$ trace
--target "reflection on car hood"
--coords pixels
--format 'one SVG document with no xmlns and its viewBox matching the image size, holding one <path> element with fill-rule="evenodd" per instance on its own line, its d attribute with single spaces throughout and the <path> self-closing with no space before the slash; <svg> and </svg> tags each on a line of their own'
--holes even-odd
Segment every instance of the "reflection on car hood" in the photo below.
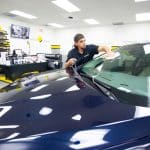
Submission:
<svg viewBox="0 0 150 150">
<path fill-rule="evenodd" d="M 8 90 L 8 86 L 6 92 L 3 88 L 3 93 L 1 93 L 2 96 L 7 95 L 7 100 L 4 96 L 5 101 L 1 102 L 0 111 L 0 128 L 1 132 L 0 137 L 1 140 L 8 139 L 11 137 L 23 138 L 31 135 L 44 133 L 49 132 L 53 132 L 68 131 L 78 129 L 84 129 L 98 125 L 118 121 L 130 119 L 134 118 L 136 113 L 136 108 L 137 107 L 119 103 L 111 100 L 103 95 L 103 94 L 84 82 L 78 74 L 72 75 L 74 76 L 70 76 L 63 70 L 58 71 L 40 75 L 36 79 L 40 82 L 35 84 L 28 84 L 20 89 L 20 88 Z"/>
</svg>

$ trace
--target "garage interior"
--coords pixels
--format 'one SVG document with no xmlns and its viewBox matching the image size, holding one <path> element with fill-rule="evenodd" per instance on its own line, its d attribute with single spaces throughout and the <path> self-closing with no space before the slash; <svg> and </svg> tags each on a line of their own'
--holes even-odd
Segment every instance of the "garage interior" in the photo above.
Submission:
<svg viewBox="0 0 150 150">
<path fill-rule="evenodd" d="M 128 45 L 144 43 L 148 43 L 144 50 L 146 55 L 150 55 L 150 0 L 42 0 L 1 0 L 0 3 L 0 104 L 0 142 L 1 140 L 1 120 L 1 115 L 3 116 L 3 110 L 1 110 L 3 106 L 2 100 L 4 91 L 9 93 L 9 89 L 16 87 L 15 91 L 19 92 L 21 88 L 19 86 L 21 85 L 23 89 L 30 83 L 39 85 L 38 81 L 32 79 L 36 76 L 39 76 L 39 80 L 43 82 L 43 87 L 41 86 L 38 88 L 48 88 L 48 82 L 51 82 L 55 80 L 62 81 L 69 78 L 59 71 L 65 68 L 68 53 L 74 48 L 74 36 L 78 33 L 84 34 L 87 45 L 91 44 L 103 46 L 106 45 L 115 53 L 119 48 L 125 45 Z M 146 116 L 145 125 L 149 125 L 147 128 L 141 123 L 146 132 L 150 131 L 150 107 L 150 57 L 145 57 L 140 57 L 146 60 L 137 62 L 137 64 L 142 63 L 147 67 L 140 75 L 143 77 L 138 80 L 133 80 L 133 86 L 146 90 L 143 92 L 136 90 L 140 93 L 141 92 L 145 97 L 142 99 L 144 104 L 136 101 L 135 107 L 140 111 L 135 111 L 137 116 Z M 127 94 L 130 94 L 132 90 L 129 90 L 129 86 L 124 77 L 123 83 L 116 87 Z M 87 71 L 91 75 L 92 73 L 92 81 L 86 81 L 89 85 L 97 81 L 94 80 L 95 74 L 91 71 L 85 69 L 89 67 L 88 65 L 82 69 Z M 88 108 L 94 108 L 97 103 L 98 102 L 90 103 L 90 99 L 85 102 Z M 53 90 L 59 95 L 61 90 L 59 85 L 51 83 L 55 89 Z M 71 88 L 66 89 L 66 91 L 79 90 L 79 88 L 74 86 L 70 83 Z M 75 79 L 78 86 L 84 89 L 85 84 Z M 117 82 L 106 78 L 110 76 L 114 79 L 110 74 L 103 77 L 108 82 L 112 81 L 114 85 Z M 150 133 L 149 133 L 147 142 L 148 146 L 144 149 L 146 150 L 150 149 Z M 82 115 L 76 114 L 74 119 L 79 121 Z M 102 93 L 109 92 L 109 87 L 105 86 L 107 90 L 103 90 L 100 86 Z M 113 94 L 111 95 L 103 94 L 107 97 L 114 99 L 116 98 Z M 82 149 L 82 143 L 80 147 L 70 147 L 77 149 Z M 139 87 L 138 82 L 144 83 Z M 97 67 L 97 71 L 101 70 L 101 67 Z M 69 99 L 74 99 L 76 95 L 74 95 Z M 8 148 L 2 149 L 0 144 L 0 150 L 10 149 Z M 65 88 L 67 83 L 63 82 Z M 26 116 L 30 118 L 31 113 Z M 41 147 L 41 150 L 48 147 Z M 55 75 L 55 70 L 59 74 Z M 61 78 L 56 80 L 56 76 Z M 64 106 L 66 102 L 60 104 Z M 97 126 L 99 121 L 95 121 Z M 12 135 L 6 137 L 6 139 L 11 137 Z M 98 54 L 93 57 L 97 58 Z M 52 72 L 52 76 L 48 73 Z M 118 73 L 118 81 L 120 77 Z M 29 149 L 33 149 L 31 145 Z M 87 92 L 83 93 L 82 97 Z M 83 73 L 82 71 L 81 76 L 82 78 Z M 93 136 L 95 139 L 95 132 Z M 84 75 L 83 78 L 87 78 Z M 28 82 L 25 80 L 31 80 Z M 146 102 L 144 101 L 146 96 Z M 125 149 L 124 147 L 119 149 Z M 47 93 L 48 89 L 45 90 Z M 24 150 L 29 150 L 27 149 L 21 149 Z"/>
<path fill-rule="evenodd" d="M 16 0 L 10 1 L 4 0 L 6 1 L 1 1 L 0 10 L 1 33 L 5 35 L 0 37 L 2 38 L 6 37 L 8 40 L 3 44 L 1 39 L 1 55 L 0 59 L 1 65 L 11 64 L 13 60 L 9 60 L 13 53 L 13 51 L 16 51 L 18 55 L 22 56 L 24 54 L 33 57 L 29 58 L 29 64 L 31 60 L 38 62 L 37 57 L 41 57 L 39 58 L 44 60 L 43 55 L 47 54 L 54 58 L 51 64 L 53 67 L 62 68 L 66 60 L 67 54 L 73 47 L 73 38 L 76 33 L 81 33 L 85 35 L 86 39 L 86 44 L 107 45 L 112 47 L 141 42 L 145 42 L 149 41 L 150 37 L 149 14 L 149 7 L 150 2 L 147 0 L 110 0 L 101 1 L 95 0 L 92 1 L 88 0 L 82 0 L 68 1 L 72 4 L 68 6 L 67 0 L 62 2 L 58 0 L 58 1 L 47 0 L 43 2 L 39 0 L 25 1 L 20 1 Z M 13 28 L 16 27 L 26 31 L 27 37 L 17 37 L 17 35 L 13 35 Z M 22 61 L 28 61 L 17 58 L 16 63 L 25 63 Z M 21 73 L 15 77 L 8 77 L 12 80 L 13 78 L 15 79 L 21 75 Z M 59 54 L 62 56 L 57 58 L 52 54 Z M 34 71 L 34 69 L 27 71 L 23 71 L 23 73 Z"/>
</svg>

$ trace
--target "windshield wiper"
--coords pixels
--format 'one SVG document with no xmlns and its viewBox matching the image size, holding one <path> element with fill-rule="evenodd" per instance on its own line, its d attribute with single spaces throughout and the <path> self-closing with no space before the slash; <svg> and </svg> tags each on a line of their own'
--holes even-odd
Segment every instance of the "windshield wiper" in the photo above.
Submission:
<svg viewBox="0 0 150 150">
<path fill-rule="evenodd" d="M 113 100 L 118 101 L 118 99 L 117 98 L 111 90 L 111 87 L 107 85 L 106 85 L 103 83 L 93 78 L 93 82 L 104 94 L 105 92 L 105 95 L 109 97 L 109 98 Z"/>
<path fill-rule="evenodd" d="M 112 87 L 110 87 L 107 85 L 106 85 L 103 83 L 95 79 L 95 78 L 83 73 L 80 73 L 81 76 L 87 78 L 92 81 L 93 84 L 106 96 L 113 100 L 118 101 L 117 97 L 112 93 L 111 88 Z"/>
</svg>

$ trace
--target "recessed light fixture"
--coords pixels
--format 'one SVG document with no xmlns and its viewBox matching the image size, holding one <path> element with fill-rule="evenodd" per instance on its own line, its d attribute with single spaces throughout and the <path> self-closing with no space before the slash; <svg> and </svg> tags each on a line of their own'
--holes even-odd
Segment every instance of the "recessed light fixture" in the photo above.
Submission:
<svg viewBox="0 0 150 150">
<path fill-rule="evenodd" d="M 53 0 L 52 3 L 61 8 L 67 11 L 68 12 L 76 12 L 81 10 L 76 6 L 67 0 Z"/>
<path fill-rule="evenodd" d="M 124 22 L 114 22 L 111 24 L 116 25 L 124 25 Z"/>
<path fill-rule="evenodd" d="M 65 26 L 55 23 L 48 23 L 49 26 L 52 26 L 58 28 L 63 28 Z"/>
<path fill-rule="evenodd" d="M 135 0 L 135 2 L 139 2 L 150 1 L 150 0 Z"/>
<path fill-rule="evenodd" d="M 24 12 L 16 10 L 12 10 L 14 11 L 10 11 L 10 13 L 15 15 L 23 17 L 29 19 L 34 19 L 38 18 L 34 16 Z"/>
<path fill-rule="evenodd" d="M 94 19 L 86 19 L 83 21 L 89 24 L 94 25 L 95 25 L 100 23 Z"/>
<path fill-rule="evenodd" d="M 73 17 L 72 16 L 68 16 L 69 19 L 73 19 Z"/>
<path fill-rule="evenodd" d="M 148 13 L 142 13 L 136 14 L 136 21 L 150 21 L 150 12 Z"/>
</svg>

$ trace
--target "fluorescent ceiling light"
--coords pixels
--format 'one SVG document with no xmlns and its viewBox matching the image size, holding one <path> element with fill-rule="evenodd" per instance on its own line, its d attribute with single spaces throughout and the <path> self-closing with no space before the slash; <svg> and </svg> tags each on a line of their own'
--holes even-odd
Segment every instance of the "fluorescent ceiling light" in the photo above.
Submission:
<svg viewBox="0 0 150 150">
<path fill-rule="evenodd" d="M 138 13 L 140 14 L 136 14 L 136 21 L 150 21 L 150 13 Z"/>
<path fill-rule="evenodd" d="M 135 0 L 135 2 L 141 2 L 148 1 L 150 0 Z"/>
<path fill-rule="evenodd" d="M 76 12 L 81 10 L 76 6 L 67 0 L 55 0 L 53 1 L 52 2 L 52 3 L 65 10 L 68 12 Z"/>
<path fill-rule="evenodd" d="M 15 10 L 11 11 L 10 12 L 10 13 L 15 15 L 19 16 L 30 19 L 36 19 L 37 17 L 31 15 L 21 11 Z"/>
<path fill-rule="evenodd" d="M 58 28 L 63 28 L 64 26 L 59 24 L 53 23 L 48 23 L 48 25 Z"/>
<path fill-rule="evenodd" d="M 100 23 L 94 19 L 86 19 L 83 21 L 89 24 L 94 25 L 95 25 Z"/>
</svg>

